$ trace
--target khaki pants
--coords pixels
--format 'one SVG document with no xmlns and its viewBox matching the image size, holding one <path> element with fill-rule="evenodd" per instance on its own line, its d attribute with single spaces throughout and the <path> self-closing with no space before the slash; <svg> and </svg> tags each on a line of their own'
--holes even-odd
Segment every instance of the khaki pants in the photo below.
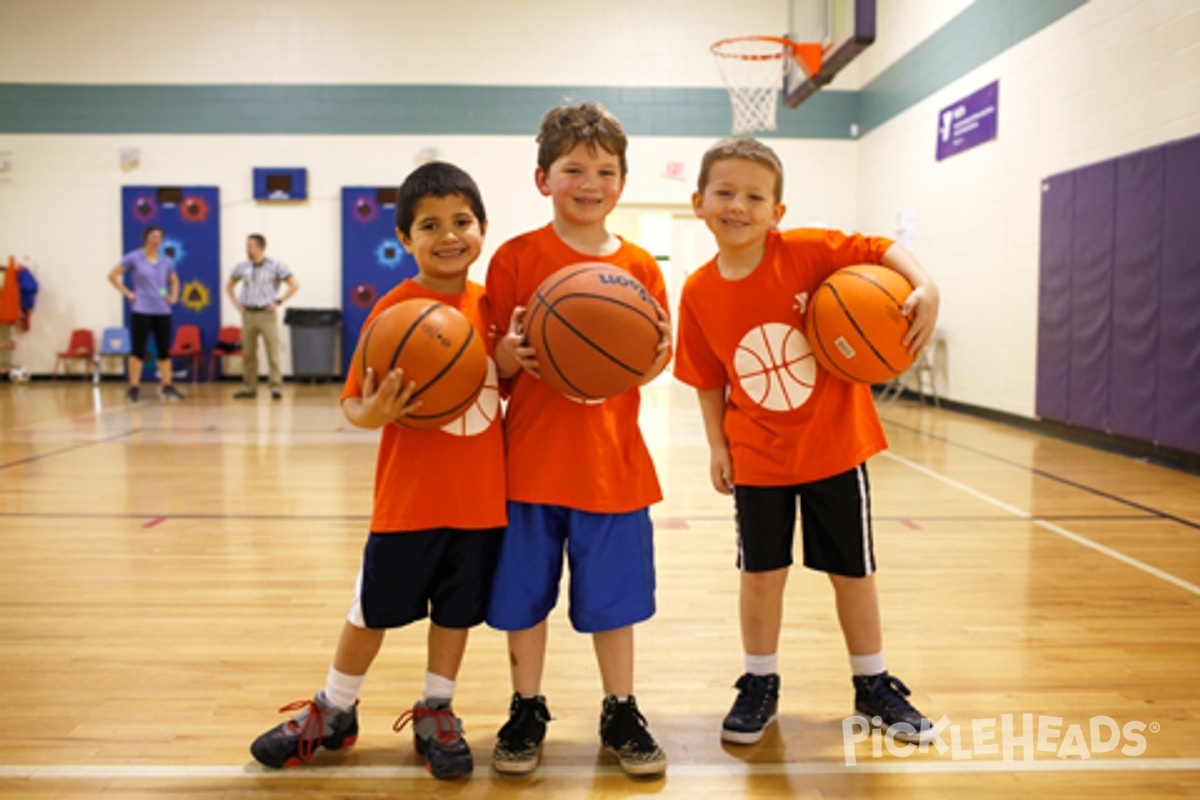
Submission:
<svg viewBox="0 0 1200 800">
<path fill-rule="evenodd" d="M 255 390 L 258 380 L 258 361 L 257 356 L 259 337 L 264 342 L 269 368 L 269 383 L 272 388 L 282 387 L 282 378 L 279 363 L 279 334 L 277 313 L 273 311 L 258 311 L 246 310 L 243 316 L 242 336 L 244 371 L 244 385 L 251 390 Z"/>
</svg>

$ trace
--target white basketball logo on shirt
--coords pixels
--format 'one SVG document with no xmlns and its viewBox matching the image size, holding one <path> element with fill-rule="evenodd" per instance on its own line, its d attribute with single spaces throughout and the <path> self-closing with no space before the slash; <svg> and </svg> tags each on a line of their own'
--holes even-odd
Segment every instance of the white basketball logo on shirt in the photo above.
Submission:
<svg viewBox="0 0 1200 800">
<path fill-rule="evenodd" d="M 783 323 L 768 323 L 752 329 L 742 338 L 734 354 L 734 366 L 740 386 L 753 402 L 770 411 L 789 411 L 800 407 L 807 401 L 814 387 L 817 369 L 810 345 L 799 329 Z"/>
<path fill-rule="evenodd" d="M 497 370 L 494 362 L 489 356 L 487 373 L 482 391 L 469 409 L 462 415 L 443 426 L 442 430 L 448 434 L 460 436 L 473 436 L 484 432 L 499 413 L 499 391 Z"/>
</svg>

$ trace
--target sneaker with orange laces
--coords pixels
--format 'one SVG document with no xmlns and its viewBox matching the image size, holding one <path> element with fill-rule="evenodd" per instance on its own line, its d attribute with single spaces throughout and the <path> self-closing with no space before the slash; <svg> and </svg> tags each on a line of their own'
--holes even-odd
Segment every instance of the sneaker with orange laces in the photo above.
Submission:
<svg viewBox="0 0 1200 800">
<path fill-rule="evenodd" d="M 296 701 L 279 709 L 281 713 L 299 711 L 294 717 L 259 736 L 252 744 L 250 749 L 254 758 L 263 765 L 277 769 L 300 765 L 310 760 L 319 746 L 333 751 L 352 746 L 357 741 L 358 731 L 356 705 L 344 711 L 327 702 L 323 690 L 311 700 Z"/>
<path fill-rule="evenodd" d="M 415 750 L 426 758 L 426 769 L 437 779 L 454 779 L 471 773 L 473 769 L 473 759 L 469 746 L 463 738 L 463 727 L 461 721 L 453 712 L 448 701 L 433 700 L 431 705 L 424 701 L 417 701 L 410 710 L 403 713 L 394 724 L 394 730 L 399 733 L 407 724 L 412 723 Z"/>
</svg>

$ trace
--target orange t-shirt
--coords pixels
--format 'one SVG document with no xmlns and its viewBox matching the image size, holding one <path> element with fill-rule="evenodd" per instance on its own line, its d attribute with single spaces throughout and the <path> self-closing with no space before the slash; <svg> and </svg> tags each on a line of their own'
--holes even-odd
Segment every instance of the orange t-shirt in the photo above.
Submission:
<svg viewBox="0 0 1200 800">
<path fill-rule="evenodd" d="M 376 467 L 371 530 L 380 534 L 438 528 L 481 529 L 505 526 L 506 520 L 503 434 L 491 335 L 492 319 L 482 285 L 468 282 L 464 294 L 441 294 L 408 279 L 380 298 L 362 327 L 364 331 L 384 309 L 410 298 L 432 298 L 457 309 L 467 316 L 487 344 L 489 359 L 488 377 L 479 399 L 465 414 L 439 429 L 417 430 L 387 423 L 382 429 Z M 361 396 L 361 387 L 354 371 L 350 369 L 341 399 Z"/>
<path fill-rule="evenodd" d="M 509 498 L 521 502 L 562 506 L 595 513 L 624 513 L 640 509 L 663 499 L 654 466 L 638 425 L 640 393 L 637 387 L 602 402 L 589 404 L 571 400 L 523 371 L 514 378 L 505 417 Z M 655 258 L 641 248 L 624 241 L 612 256 L 584 255 L 569 247 L 549 225 L 506 241 L 493 256 L 487 275 L 487 292 L 498 326 L 506 330 L 514 307 L 526 305 L 544 279 L 559 269 L 579 262 L 603 262 L 624 269 L 640 281 L 665 309 L 667 304 L 665 285 Z"/>
<path fill-rule="evenodd" d="M 735 485 L 777 486 L 811 482 L 844 472 L 887 447 L 869 387 L 840 380 L 817 365 L 803 331 L 802 309 L 821 282 L 838 268 L 863 263 L 879 263 L 893 240 L 844 234 L 833 230 L 799 229 L 785 232 L 769 231 L 763 261 L 747 276 L 734 282 L 721 277 L 714 259 L 689 276 L 681 295 L 674 373 L 682 381 L 699 389 L 728 388 L 723 427 L 730 450 Z"/>
</svg>

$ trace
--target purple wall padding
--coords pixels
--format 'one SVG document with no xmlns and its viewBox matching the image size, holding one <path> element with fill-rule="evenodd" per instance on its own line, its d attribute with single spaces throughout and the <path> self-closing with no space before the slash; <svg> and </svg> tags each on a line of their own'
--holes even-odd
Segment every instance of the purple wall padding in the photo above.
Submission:
<svg viewBox="0 0 1200 800">
<path fill-rule="evenodd" d="M 1036 410 L 1039 417 L 1153 442 L 1171 448 L 1200 454 L 1200 137 L 1193 137 L 1044 179 L 1042 189 L 1038 350 Z"/>
<path fill-rule="evenodd" d="M 1157 418 L 1157 440 L 1164 445 L 1193 452 L 1200 452 L 1200 136 L 1167 144 L 1165 172 L 1164 255 L 1161 302 Z"/>
<path fill-rule="evenodd" d="M 1117 434 L 1148 441 L 1156 440 L 1156 420 L 1164 203 L 1164 181 L 1165 147 L 1158 147 L 1121 157 L 1116 163 L 1117 197 L 1114 233 L 1113 320 L 1110 417 L 1112 431 Z"/>
<path fill-rule="evenodd" d="M 1068 422 L 1097 430 L 1109 430 L 1109 375 L 1111 358 L 1113 249 L 1113 232 L 1116 202 L 1116 162 L 1110 161 L 1080 169 L 1076 174 L 1074 222 L 1072 240 L 1072 289 L 1070 377 Z"/>
<path fill-rule="evenodd" d="M 1041 418 L 1062 422 L 1067 421 L 1070 379 L 1071 315 L 1071 260 L 1075 175 L 1069 173 L 1049 177 L 1042 182 L 1039 303 L 1036 399 L 1036 413 Z"/>
</svg>

